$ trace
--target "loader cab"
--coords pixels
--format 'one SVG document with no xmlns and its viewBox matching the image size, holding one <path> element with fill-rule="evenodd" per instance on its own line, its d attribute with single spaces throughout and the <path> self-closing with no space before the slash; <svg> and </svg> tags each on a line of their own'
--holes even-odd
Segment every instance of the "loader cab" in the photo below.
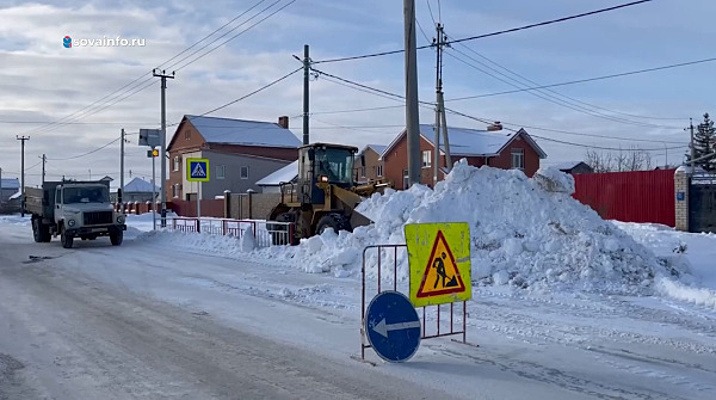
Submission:
<svg viewBox="0 0 716 400">
<path fill-rule="evenodd" d="M 319 204 L 325 202 L 325 192 L 315 184 L 322 182 L 345 188 L 354 187 L 354 158 L 358 150 L 356 147 L 322 143 L 316 143 L 299 148 L 299 164 L 298 187 L 301 203 Z"/>
</svg>

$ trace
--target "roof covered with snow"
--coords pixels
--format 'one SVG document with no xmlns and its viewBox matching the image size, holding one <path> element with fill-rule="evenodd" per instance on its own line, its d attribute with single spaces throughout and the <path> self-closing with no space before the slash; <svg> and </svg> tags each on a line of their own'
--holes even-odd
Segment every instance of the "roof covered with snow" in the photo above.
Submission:
<svg viewBox="0 0 716 400">
<path fill-rule="evenodd" d="M 290 130 L 282 127 L 275 123 L 203 116 L 196 116 L 186 115 L 182 123 L 188 120 L 198 131 L 208 143 L 217 143 L 250 146 L 259 146 L 292 148 L 296 148 L 300 147 L 302 143 L 294 133 Z"/>
<path fill-rule="evenodd" d="M 524 129 L 515 132 L 505 131 L 492 131 L 453 127 L 448 127 L 448 133 L 450 144 L 450 151 L 452 155 L 461 156 L 497 156 L 504 147 L 512 140 L 519 135 L 529 142 L 541 158 L 545 158 L 546 154 Z M 430 124 L 420 124 L 420 135 L 430 143 L 434 145 L 434 126 Z M 407 133 L 404 129 L 383 152 L 384 153 L 395 145 Z M 441 138 L 440 150 L 444 152 L 444 144 Z"/>
<path fill-rule="evenodd" d="M 290 182 L 298 177 L 298 159 L 261 179 L 255 183 L 259 186 L 277 186 L 281 183 L 286 182 Z"/>
<path fill-rule="evenodd" d="M 153 193 L 151 182 L 146 181 L 138 177 L 135 177 L 128 183 L 124 186 L 124 193 L 134 192 L 138 192 Z M 158 187 L 154 190 L 159 191 L 161 190 Z"/>
<path fill-rule="evenodd" d="M 20 188 L 19 178 L 2 178 L 0 184 L 0 186 L 4 189 L 16 189 Z"/>
</svg>

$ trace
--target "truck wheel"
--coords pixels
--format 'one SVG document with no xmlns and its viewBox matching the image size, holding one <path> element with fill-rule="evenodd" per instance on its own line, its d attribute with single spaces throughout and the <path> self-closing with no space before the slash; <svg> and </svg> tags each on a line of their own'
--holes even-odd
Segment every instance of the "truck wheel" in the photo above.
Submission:
<svg viewBox="0 0 716 400">
<path fill-rule="evenodd" d="M 51 241 L 52 237 L 50 233 L 50 227 L 48 224 L 44 224 L 40 221 L 38 221 L 40 237 L 40 241 L 46 243 Z"/>
<path fill-rule="evenodd" d="M 33 218 L 32 220 L 32 224 L 33 236 L 34 241 L 38 243 L 42 241 L 41 234 L 41 228 L 40 226 L 41 224 L 37 218 Z"/>
<path fill-rule="evenodd" d="M 110 235 L 110 240 L 112 245 L 114 246 L 118 246 L 122 244 L 123 240 L 123 231 L 119 230 L 121 231 L 111 232 Z"/>
<path fill-rule="evenodd" d="M 341 230 L 345 230 L 351 232 L 352 230 L 349 219 L 345 215 L 336 213 L 332 213 L 324 216 L 320 219 L 317 225 L 316 230 L 316 234 L 320 235 L 327 229 L 333 229 L 336 234 Z"/>
<path fill-rule="evenodd" d="M 73 244 L 73 240 L 74 238 L 71 234 L 67 233 L 63 226 L 61 234 L 61 243 L 64 249 L 65 248 L 72 248 Z"/>
</svg>

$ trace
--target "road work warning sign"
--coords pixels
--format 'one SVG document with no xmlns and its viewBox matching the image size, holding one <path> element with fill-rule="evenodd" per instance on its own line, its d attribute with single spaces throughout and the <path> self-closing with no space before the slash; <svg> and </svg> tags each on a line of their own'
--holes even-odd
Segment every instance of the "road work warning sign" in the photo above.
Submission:
<svg viewBox="0 0 716 400">
<path fill-rule="evenodd" d="M 405 226 L 405 236 L 408 249 L 410 276 L 410 299 L 415 307 L 434 305 L 467 300 L 471 299 L 470 262 L 470 242 L 469 227 L 467 223 L 427 223 L 425 224 L 409 224 Z"/>
</svg>

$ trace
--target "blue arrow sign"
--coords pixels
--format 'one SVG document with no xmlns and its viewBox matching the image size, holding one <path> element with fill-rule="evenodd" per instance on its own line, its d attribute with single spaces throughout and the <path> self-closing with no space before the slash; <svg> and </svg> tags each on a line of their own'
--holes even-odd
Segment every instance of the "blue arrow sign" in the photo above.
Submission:
<svg viewBox="0 0 716 400">
<path fill-rule="evenodd" d="M 369 343 L 379 356 L 387 362 L 402 362 L 411 358 L 419 347 L 421 336 L 421 325 L 417 312 L 407 297 L 397 291 L 386 291 L 375 296 L 368 306 L 365 319 L 365 332 Z"/>
</svg>

